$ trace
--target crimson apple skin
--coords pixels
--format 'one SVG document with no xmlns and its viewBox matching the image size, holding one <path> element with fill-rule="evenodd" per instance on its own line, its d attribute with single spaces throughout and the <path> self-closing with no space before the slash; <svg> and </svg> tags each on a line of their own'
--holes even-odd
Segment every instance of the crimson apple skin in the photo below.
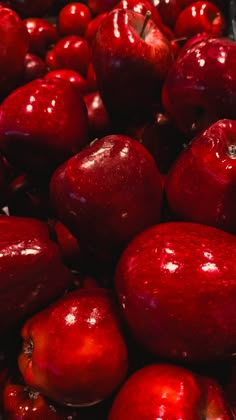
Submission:
<svg viewBox="0 0 236 420">
<path fill-rule="evenodd" d="M 47 68 L 45 63 L 41 58 L 36 55 L 29 53 L 25 55 L 23 78 L 22 76 L 23 83 L 28 83 L 38 78 L 42 78 L 47 72 Z"/>
<path fill-rule="evenodd" d="M 162 22 L 169 27 L 174 28 L 175 23 L 181 11 L 181 8 L 178 0 L 154 0 L 153 2 L 156 9 L 160 15 Z"/>
<path fill-rule="evenodd" d="M 7 8 L 1 7 L 0 10 L 0 60 L 1 64 L 0 73 L 0 97 L 1 99 L 17 86 L 21 79 L 24 68 L 24 59 L 28 49 L 29 44 L 29 40 L 27 32 L 19 16 L 12 10 Z"/>
<path fill-rule="evenodd" d="M 162 95 L 164 108 L 171 117 L 180 130 L 191 137 L 203 130 L 216 121 L 223 118 L 236 119 L 236 43 L 226 38 L 211 38 L 194 45 L 188 49 L 186 53 L 181 55 L 171 68 L 165 80 Z"/>
<path fill-rule="evenodd" d="M 75 35 L 70 35 L 72 36 L 67 36 L 60 39 L 53 48 L 53 49 L 48 52 L 45 59 L 48 66 L 50 70 L 63 69 L 70 69 L 76 71 L 86 78 L 86 75 L 91 56 L 90 47 L 86 39 Z"/>
<path fill-rule="evenodd" d="M 88 42 L 92 42 L 96 34 L 98 28 L 101 22 L 108 14 L 107 12 L 104 12 L 93 18 L 88 24 L 86 30 L 85 35 L 84 35 Z"/>
<path fill-rule="evenodd" d="M 205 377 L 201 377 L 186 369 L 177 366 L 165 364 L 153 364 L 145 367 L 135 372 L 125 383 L 115 398 L 107 420 L 145 420 L 151 420 L 155 418 L 162 420 L 172 419 L 174 420 L 183 419 L 206 420 L 210 418 L 214 420 L 220 419 L 225 420 L 233 420 L 234 417 L 224 397 L 222 389 L 215 381 Z"/>
<path fill-rule="evenodd" d="M 43 175 L 49 174 L 60 164 L 83 148 L 87 144 L 88 130 L 88 123 L 87 110 L 82 96 L 66 81 L 57 79 L 51 80 L 37 79 L 17 89 L 6 98 L 1 105 L 0 110 L 0 148 L 3 153 L 13 165 L 27 172 L 32 172 Z"/>
<path fill-rule="evenodd" d="M 73 35 L 84 36 L 88 24 L 92 18 L 90 10 L 85 4 L 81 3 L 71 3 L 62 8 L 58 16 L 58 28 L 59 32 L 62 36 Z"/>
<path fill-rule="evenodd" d="M 30 42 L 29 49 L 30 52 L 44 58 L 46 53 L 50 46 L 58 40 L 59 36 L 57 30 L 53 24 L 44 19 L 36 17 L 32 17 L 24 20 L 23 22 L 26 28 L 29 35 Z"/>
<path fill-rule="evenodd" d="M 65 80 L 71 83 L 74 88 L 77 89 L 80 94 L 85 95 L 88 91 L 88 84 L 85 78 L 82 76 L 77 72 L 73 70 L 67 69 L 59 69 L 52 71 L 48 72 L 44 78 L 46 80 L 51 80 L 56 78 Z"/>
<path fill-rule="evenodd" d="M 40 309 L 62 294 L 71 284 L 71 277 L 69 271 L 62 265 L 59 249 L 56 244 L 50 241 L 48 232 L 47 225 L 34 219 L 9 216 L 0 216 L 1 248 L 1 275 L 0 298 L 0 335 L 2 336 L 9 329 L 20 324 L 25 317 Z"/>
<path fill-rule="evenodd" d="M 95 404 L 111 395 L 124 379 L 127 373 L 128 364 L 126 344 L 122 336 L 118 312 L 112 297 L 106 289 L 96 288 L 78 290 L 69 294 L 27 321 L 22 330 L 22 335 L 24 342 L 22 352 L 19 357 L 19 367 L 26 383 L 34 387 L 53 400 L 66 405 L 83 406 Z"/>
<path fill-rule="evenodd" d="M 88 86 L 88 91 L 91 92 L 97 91 L 98 87 L 97 86 L 96 74 L 93 66 L 91 62 L 90 62 L 87 73 L 86 78 Z"/>
<path fill-rule="evenodd" d="M 219 8 L 210 2 L 201 0 L 193 3 L 179 14 L 176 22 L 174 31 L 177 37 L 185 37 L 185 36 L 189 38 L 199 33 L 204 32 L 209 34 L 215 37 L 220 37 L 223 33 L 225 25 L 224 17 Z"/>
<path fill-rule="evenodd" d="M 151 227 L 136 237 L 127 247 L 118 263 L 115 278 L 116 290 L 124 316 L 133 335 L 143 346 L 157 357 L 162 357 L 168 360 L 175 360 L 189 362 L 209 362 L 227 357 L 235 352 L 236 344 L 235 331 L 236 270 L 232 255 L 236 249 L 236 237 L 215 228 L 199 224 L 184 222 L 168 222 Z"/>
<path fill-rule="evenodd" d="M 175 162 L 170 170 L 166 180 L 166 194 L 169 205 L 175 215 L 181 220 L 192 221 L 214 226 L 232 233 L 236 234 L 236 222 L 235 218 L 236 206 L 236 159 L 234 139 L 236 135 L 236 121 L 224 119 L 217 122 L 193 139 L 188 148 L 182 152 Z"/>
<path fill-rule="evenodd" d="M 114 123 L 120 126 L 126 126 L 134 121 L 143 121 L 155 106 L 159 106 L 160 100 L 160 92 L 162 84 L 171 65 L 173 60 L 172 52 L 169 40 L 162 33 L 152 20 L 149 19 L 142 38 L 139 34 L 143 26 L 145 18 L 142 14 L 129 10 L 118 9 L 111 12 L 101 23 L 97 31 L 93 44 L 92 59 L 97 78 L 98 87 L 103 101 Z"/>
<path fill-rule="evenodd" d="M 59 218 L 79 240 L 81 246 L 87 249 L 99 259 L 110 260 L 114 259 L 133 236 L 147 227 L 159 222 L 162 197 L 161 177 L 153 158 L 145 148 L 135 140 L 122 135 L 110 135 L 94 142 L 87 148 L 69 160 L 55 171 L 51 179 L 50 192 L 52 204 Z"/>
<path fill-rule="evenodd" d="M 87 107 L 88 113 L 89 135 L 89 137 L 92 141 L 96 138 L 100 138 L 110 133 L 112 129 L 112 125 L 109 116 L 98 91 L 95 91 L 84 96 L 84 100 Z"/>
</svg>

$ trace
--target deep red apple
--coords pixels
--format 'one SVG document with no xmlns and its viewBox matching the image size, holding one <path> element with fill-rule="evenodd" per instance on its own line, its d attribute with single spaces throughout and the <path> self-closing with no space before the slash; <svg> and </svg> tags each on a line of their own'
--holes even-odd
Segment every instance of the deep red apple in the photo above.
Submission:
<svg viewBox="0 0 236 420">
<path fill-rule="evenodd" d="M 93 92 L 97 90 L 97 85 L 96 74 L 93 66 L 91 62 L 90 63 L 88 67 L 87 76 L 86 75 L 87 79 L 88 89 L 90 92 Z"/>
<path fill-rule="evenodd" d="M 29 53 L 25 56 L 24 66 L 23 77 L 22 76 L 23 82 L 23 83 L 27 83 L 38 78 L 42 78 L 47 72 L 47 68 L 45 62 L 39 57 L 33 54 Z"/>
<path fill-rule="evenodd" d="M 65 263 L 71 267 L 75 267 L 78 266 L 80 253 L 80 249 L 79 244 L 77 240 L 70 232 L 60 221 L 56 221 L 54 225 L 54 230 L 56 234 L 57 241 L 61 252 L 62 258 Z"/>
<path fill-rule="evenodd" d="M 9 380 L 4 389 L 3 396 L 4 414 L 4 418 L 8 420 L 16 420 L 20 419 L 25 420 L 69 420 L 80 419 L 79 413 L 72 409 L 59 406 L 43 397 L 39 392 L 17 381 Z"/>
<path fill-rule="evenodd" d="M 45 80 L 52 80 L 56 78 L 65 80 L 71 83 L 73 87 L 77 89 L 77 90 L 80 94 L 85 95 L 88 91 L 89 89 L 87 80 L 77 72 L 73 70 L 67 69 L 57 69 L 59 70 L 49 71 L 45 77 Z"/>
<path fill-rule="evenodd" d="M 0 60 L 1 64 L 0 71 L 0 98 L 2 98 L 18 85 L 22 76 L 24 68 L 24 60 L 28 49 L 29 41 L 28 35 L 23 23 L 17 14 L 13 10 L 2 7 L 0 9 Z"/>
<path fill-rule="evenodd" d="M 62 8 L 58 16 L 58 28 L 59 32 L 62 36 L 73 35 L 84 36 L 85 32 L 86 32 L 87 26 L 91 19 L 91 13 L 89 8 L 85 4 L 77 2 L 78 3 L 71 3 L 67 4 L 64 8 Z"/>
<path fill-rule="evenodd" d="M 220 120 L 211 126 L 193 140 L 185 151 L 179 156 L 169 172 L 166 182 L 166 189 L 167 199 L 171 209 L 180 219 L 193 221 L 214 226 L 236 234 L 236 222 L 235 218 L 236 208 L 236 144 L 234 139 L 236 138 L 236 121 L 232 120 Z"/>
<path fill-rule="evenodd" d="M 218 360 L 235 353 L 236 345 L 235 325 L 236 319 L 235 309 L 236 295 L 236 269 L 232 256 L 236 250 L 236 240 L 235 236 L 205 225 L 183 222 L 171 222 L 160 224 L 148 229 L 136 237 L 128 246 L 121 257 L 117 268 L 115 281 L 118 297 L 126 320 L 131 332 L 140 343 L 157 357 L 175 360 L 200 362 Z"/>
<path fill-rule="evenodd" d="M 39 57 L 44 57 L 48 49 L 57 41 L 59 36 L 57 30 L 53 24 L 48 21 L 44 19 L 35 17 L 31 17 L 23 21 L 26 28 L 28 32 L 30 41 L 29 49 L 32 53 L 41 56 Z"/>
<path fill-rule="evenodd" d="M 177 37 L 187 37 L 189 38 L 199 33 L 203 32 L 208 33 L 213 36 L 218 37 L 222 35 L 225 26 L 225 22 L 223 14 L 217 6 L 210 2 L 205 0 L 201 0 L 193 3 L 182 11 L 179 15 L 176 21 L 174 30 Z"/>
<path fill-rule="evenodd" d="M 198 132 L 206 128 L 211 124 L 216 121 L 223 118 L 236 119 L 236 43 L 228 39 L 223 39 L 210 38 L 194 45 L 188 49 L 185 54 L 181 54 L 178 60 L 174 63 L 169 72 L 165 81 L 163 89 L 163 105 L 180 130 L 192 137 Z"/>
<path fill-rule="evenodd" d="M 137 420 L 168 419 L 220 420 L 234 420 L 233 414 L 225 399 L 223 391 L 216 381 L 205 377 L 201 377 L 196 375 L 192 372 L 178 366 L 163 364 L 153 364 L 145 367 L 135 372 L 126 382 L 116 396 L 108 418 L 110 420 Z"/>
<path fill-rule="evenodd" d="M 124 379 L 127 372 L 127 349 L 121 332 L 119 318 L 115 304 L 110 294 L 107 290 L 99 288 L 91 288 L 78 290 L 69 294 L 27 321 L 22 330 L 22 336 L 24 340 L 22 352 L 19 358 L 19 367 L 26 383 L 41 391 L 45 395 L 60 403 L 78 406 L 95 404 L 111 395 Z"/>
<path fill-rule="evenodd" d="M 102 21 L 98 29 L 93 45 L 93 62 L 98 84 L 102 99 L 113 121 L 119 125 L 125 126 L 133 121 L 143 121 L 153 108 L 159 105 L 160 101 L 160 89 L 168 71 L 172 63 L 173 58 L 170 43 L 151 19 L 148 21 L 143 15 L 129 10 L 117 9 L 110 13 L 109 16 Z"/>
<path fill-rule="evenodd" d="M 100 259 L 114 259 L 134 235 L 151 225 L 159 222 L 162 197 L 161 177 L 153 158 L 145 148 L 135 140 L 121 135 L 110 135 L 94 142 L 83 151 L 73 157 L 55 171 L 51 181 L 51 199 L 59 219 L 64 223 L 79 240 L 81 246 L 87 248 Z"/>
<path fill-rule="evenodd" d="M 87 111 L 83 99 L 73 87 L 71 84 L 63 80 L 55 79 L 48 81 L 42 79 L 38 79 L 21 87 L 16 90 L 4 100 L 0 108 L 0 148 L 9 161 L 17 167 L 27 171 L 40 173 L 42 175 L 46 175 L 56 168 L 62 162 L 82 149 L 87 144 L 88 126 Z"/>
<path fill-rule="evenodd" d="M 46 62 L 48 66 L 51 70 L 62 69 L 70 69 L 76 71 L 82 75 L 82 76 L 86 76 L 87 71 L 91 56 L 90 51 L 90 47 L 87 40 L 83 38 L 78 36 L 72 35 L 60 39 L 56 44 L 52 50 L 47 53 L 46 58 Z"/>
<path fill-rule="evenodd" d="M 21 17 L 30 17 L 35 16 L 37 17 L 42 16 L 52 7 L 54 0 L 10 0 L 10 5 L 19 13 Z"/>
<path fill-rule="evenodd" d="M 112 125 L 109 116 L 98 91 L 95 91 L 84 96 L 84 100 L 87 107 L 88 114 L 89 136 L 90 139 L 93 140 L 96 138 L 100 138 L 110 133 L 112 129 Z"/>
<path fill-rule="evenodd" d="M 56 244 L 50 241 L 47 226 L 43 223 L 34 219 L 9 216 L 0 216 L 1 255 L 0 262 L 1 269 L 0 294 L 0 334 L 3 335 L 6 330 L 20 323 L 27 316 L 40 309 L 64 292 L 65 289 L 69 286 L 71 279 L 69 272 L 61 263 L 60 252 Z"/>
<path fill-rule="evenodd" d="M 98 28 L 103 19 L 107 16 L 108 13 L 105 12 L 98 15 L 91 20 L 90 21 L 87 26 L 85 34 L 85 39 L 86 37 L 87 41 L 92 42 L 96 34 Z"/>
<path fill-rule="evenodd" d="M 153 0 L 154 5 L 160 16 L 163 23 L 169 27 L 173 28 L 177 19 L 178 15 L 180 14 L 181 8 L 179 2 L 179 0 Z"/>
</svg>

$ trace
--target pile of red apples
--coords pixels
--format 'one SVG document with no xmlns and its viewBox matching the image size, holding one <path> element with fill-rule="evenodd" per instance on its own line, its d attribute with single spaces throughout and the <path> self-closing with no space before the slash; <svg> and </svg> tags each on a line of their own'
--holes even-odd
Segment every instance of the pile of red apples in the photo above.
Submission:
<svg viewBox="0 0 236 420">
<path fill-rule="evenodd" d="M 229 0 L 89 0 L 83 3 L 64 0 L 11 0 L 0 2 L 0 420 L 236 420 L 236 2 Z"/>
</svg>

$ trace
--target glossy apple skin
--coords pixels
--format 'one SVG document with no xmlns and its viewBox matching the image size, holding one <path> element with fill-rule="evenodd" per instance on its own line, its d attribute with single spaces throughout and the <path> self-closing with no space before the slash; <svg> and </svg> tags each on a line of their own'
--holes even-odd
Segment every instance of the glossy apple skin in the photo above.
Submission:
<svg viewBox="0 0 236 420">
<path fill-rule="evenodd" d="M 223 392 L 220 386 L 214 381 L 205 377 L 199 377 L 192 372 L 181 367 L 165 364 L 153 364 L 145 367 L 135 372 L 126 382 L 116 396 L 107 420 L 121 420 L 125 419 L 130 420 L 134 419 L 139 420 L 150 420 L 156 418 L 161 420 L 170 419 L 183 419 L 206 420 L 210 418 L 214 420 L 220 419 L 225 420 L 233 420 L 234 418 L 230 409 L 224 398 Z"/>
<path fill-rule="evenodd" d="M 107 290 L 98 288 L 78 290 L 69 294 L 27 321 L 23 327 L 22 334 L 24 341 L 22 352 L 19 358 L 19 367 L 26 383 L 41 391 L 45 395 L 60 403 L 78 406 L 82 406 L 94 404 L 110 396 L 125 378 L 128 366 L 126 345 L 122 336 L 117 309 L 111 295 Z M 27 348 L 31 345 L 31 354 L 27 354 Z"/>
<path fill-rule="evenodd" d="M 24 66 L 24 70 L 22 80 L 23 78 L 23 83 L 28 83 L 38 78 L 42 78 L 47 72 L 47 68 L 45 63 L 41 58 L 36 55 L 29 53 L 25 56 Z"/>
<path fill-rule="evenodd" d="M 166 180 L 166 194 L 169 205 L 173 212 L 179 219 L 192 221 L 214 226 L 232 233 L 236 234 L 236 222 L 235 218 L 236 206 L 236 171 L 235 148 L 234 138 L 236 137 L 236 121 L 232 120 L 220 120 L 193 139 L 188 148 L 179 156 L 170 170 Z M 232 146 L 233 148 L 232 152 L 229 151 Z"/>
<path fill-rule="evenodd" d="M 45 79 L 46 80 L 52 80 L 56 78 L 65 80 L 71 83 L 72 85 L 80 94 L 85 95 L 88 91 L 88 84 L 85 78 L 82 76 L 77 72 L 73 70 L 67 69 L 59 69 L 57 70 L 51 71 L 46 74 Z"/>
<path fill-rule="evenodd" d="M 59 32 L 62 36 L 73 35 L 84 36 L 88 24 L 92 18 L 90 10 L 85 4 L 79 3 L 71 3 L 62 8 L 58 16 L 58 28 Z"/>
<path fill-rule="evenodd" d="M 82 75 L 82 76 L 86 76 L 87 71 L 91 56 L 90 47 L 87 41 L 83 38 L 75 35 L 64 37 L 59 40 L 51 51 L 48 52 L 45 59 L 48 66 L 51 70 L 62 69 L 70 69 L 76 71 Z"/>
<path fill-rule="evenodd" d="M 72 420 L 81 418 L 75 410 L 59 406 L 58 406 L 45 398 L 38 392 L 25 385 L 11 379 L 6 385 L 3 392 L 4 408 L 4 415 L 7 420 L 40 420 L 44 419 L 51 420 Z"/>
<path fill-rule="evenodd" d="M 98 85 L 102 99 L 114 123 L 120 126 L 125 126 L 135 121 L 143 121 L 153 108 L 159 104 L 160 100 L 160 90 L 164 79 L 172 63 L 173 58 L 170 43 L 154 23 L 151 19 L 148 22 L 142 39 L 139 35 L 145 19 L 144 15 L 129 10 L 117 9 L 110 13 L 108 17 L 102 21 L 98 29 L 93 45 L 93 63 L 97 78 Z"/>
<path fill-rule="evenodd" d="M 92 141 L 96 138 L 100 138 L 111 133 L 112 125 L 109 116 L 98 91 L 95 91 L 84 96 L 84 100 L 87 107 L 88 113 L 89 135 L 89 137 Z"/>
<path fill-rule="evenodd" d="M 21 79 L 24 68 L 24 59 L 28 49 L 29 41 L 28 35 L 23 23 L 17 14 L 13 10 L 2 7 L 0 9 L 0 60 L 1 64 L 0 73 L 0 99 L 1 99 L 17 86 Z"/>
<path fill-rule="evenodd" d="M 22 18 L 37 16 L 37 17 L 42 16 L 50 9 L 53 4 L 53 0 L 10 0 L 10 4 L 13 9 L 17 11 Z"/>
<path fill-rule="evenodd" d="M 174 28 L 175 23 L 179 14 L 180 14 L 181 10 L 181 8 L 178 0 L 154 0 L 153 2 L 155 7 L 159 14 L 163 23 L 169 27 Z"/>
<path fill-rule="evenodd" d="M 59 218 L 79 240 L 81 245 L 89 250 L 100 259 L 113 259 L 118 254 L 134 235 L 151 225 L 159 222 L 162 197 L 161 177 L 152 157 L 146 149 L 134 139 L 120 135 L 109 135 L 93 143 L 56 170 L 52 177 L 50 189 L 52 204 Z"/>
<path fill-rule="evenodd" d="M 223 118 L 236 119 L 236 43 L 228 39 L 220 38 L 211 38 L 196 44 L 189 48 L 185 54 L 180 56 L 171 68 L 166 78 L 163 88 L 163 104 L 167 112 L 173 119 L 178 128 L 185 133 L 192 137 L 198 132 L 203 130 L 216 121 Z"/>
<path fill-rule="evenodd" d="M 9 216 L 1 216 L 0 221 L 1 243 L 1 271 L 0 304 L 0 332 L 1 336 L 12 327 L 18 325 L 27 316 L 40 309 L 63 293 L 66 288 L 70 285 L 71 279 L 70 274 L 66 268 L 62 264 L 59 250 L 56 244 L 50 241 L 48 232 L 47 225 L 34 219 Z"/>
<path fill-rule="evenodd" d="M 28 32 L 30 41 L 29 51 L 41 57 L 45 57 L 45 55 L 50 46 L 55 43 L 58 39 L 59 35 L 54 25 L 46 20 L 41 18 L 36 17 L 32 17 L 24 20 L 23 22 Z"/>
<path fill-rule="evenodd" d="M 97 90 L 98 89 L 97 85 L 96 74 L 93 66 L 91 62 L 90 63 L 88 67 L 87 75 L 86 76 L 88 87 L 89 92 L 93 92 Z"/>
<path fill-rule="evenodd" d="M 52 172 L 58 165 L 83 148 L 87 144 L 88 128 L 88 124 L 87 111 L 83 99 L 69 82 L 57 79 L 47 81 L 43 79 L 38 79 L 19 88 L 13 92 L 4 100 L 0 108 L 0 148 L 9 161 L 15 166 L 25 171 L 45 175 Z"/>
<path fill-rule="evenodd" d="M 150 228 L 139 235 L 130 243 L 122 255 L 117 267 L 115 279 L 116 289 L 123 313 L 132 334 L 146 349 L 151 351 L 156 357 L 163 357 L 168 360 L 173 360 L 198 362 L 219 360 L 235 353 L 236 343 L 235 330 L 236 270 L 232 255 L 236 247 L 236 237 L 215 228 L 199 224 L 184 222 L 167 222 Z"/>
<path fill-rule="evenodd" d="M 199 33 L 204 32 L 216 37 L 220 37 L 223 33 L 225 25 L 223 14 L 217 6 L 210 2 L 201 0 L 193 3 L 182 11 L 179 15 L 176 22 L 174 31 L 177 37 L 185 37 L 185 36 L 189 38 Z"/>
<path fill-rule="evenodd" d="M 109 14 L 105 12 L 104 12 L 93 18 L 88 24 L 86 30 L 85 35 L 84 35 L 88 42 L 92 42 L 96 34 L 98 28 L 103 19 Z"/>
</svg>

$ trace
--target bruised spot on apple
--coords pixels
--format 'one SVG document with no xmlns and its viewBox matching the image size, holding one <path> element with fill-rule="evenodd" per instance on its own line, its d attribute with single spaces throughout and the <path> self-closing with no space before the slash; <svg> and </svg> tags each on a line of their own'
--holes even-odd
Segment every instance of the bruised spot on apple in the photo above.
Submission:
<svg viewBox="0 0 236 420">
<path fill-rule="evenodd" d="M 169 205 L 176 216 L 182 220 L 187 220 L 214 226 L 232 233 L 236 234 L 236 220 L 235 216 L 236 212 L 236 121 L 224 119 L 217 122 L 193 139 L 189 146 L 177 159 L 170 170 L 166 180 L 166 194 Z"/>
<path fill-rule="evenodd" d="M 146 17 L 131 10 L 117 9 L 109 14 L 101 23 L 97 31 L 92 47 L 92 59 L 97 79 L 98 86 L 103 101 L 115 125 L 125 127 L 135 121 L 140 123 L 156 108 L 160 106 L 160 94 L 162 85 L 167 73 L 173 62 L 172 48 L 169 41 L 161 31 L 159 27 L 150 19 L 146 23 Z M 142 29 L 145 26 L 144 34 Z"/>
<path fill-rule="evenodd" d="M 115 285 L 121 308 L 131 333 L 143 346 L 157 357 L 185 362 L 210 362 L 228 357 L 236 352 L 236 266 L 232 256 L 236 251 L 236 237 L 216 228 L 195 223 L 183 222 L 169 222 L 157 225 L 145 230 L 131 241 L 122 255 L 117 267 L 115 277 Z"/>
<path fill-rule="evenodd" d="M 133 236 L 140 232 L 145 228 L 159 222 L 162 199 L 162 183 L 160 174 L 153 158 L 143 145 L 129 137 L 121 135 L 109 135 L 101 139 L 94 141 L 91 145 L 67 161 L 56 170 L 51 178 L 50 192 L 52 204 L 58 217 L 69 229 L 79 241 L 81 248 L 88 249 L 99 261 L 114 261 Z"/>
<path fill-rule="evenodd" d="M 30 319 L 25 324 L 22 331 L 24 342 L 22 352 L 19 357 L 19 367 L 26 383 L 58 403 L 76 406 L 86 406 L 95 404 L 110 396 L 122 383 L 127 373 L 128 363 L 127 349 L 122 334 L 119 316 L 115 302 L 111 294 L 107 290 L 99 288 L 87 288 L 70 293 Z"/>
<path fill-rule="evenodd" d="M 107 420 L 119 420 L 168 419 L 220 420 L 233 420 L 234 417 L 221 388 L 215 381 L 207 377 L 202 377 L 197 375 L 190 371 L 178 366 L 165 364 L 153 364 L 145 367 L 135 372 L 125 383 L 116 396 Z"/>
</svg>

